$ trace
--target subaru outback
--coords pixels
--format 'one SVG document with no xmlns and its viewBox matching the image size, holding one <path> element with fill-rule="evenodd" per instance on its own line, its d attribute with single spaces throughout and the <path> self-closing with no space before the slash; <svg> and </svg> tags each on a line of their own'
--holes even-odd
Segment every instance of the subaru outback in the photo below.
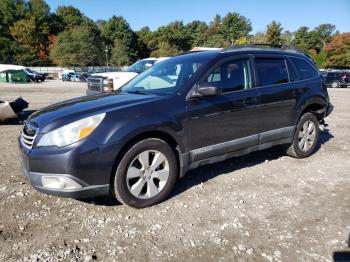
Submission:
<svg viewBox="0 0 350 262">
<path fill-rule="evenodd" d="M 315 152 L 319 137 L 319 125 L 332 110 L 324 79 L 310 58 L 294 48 L 284 47 L 263 48 L 255 45 L 233 46 L 220 50 L 184 53 L 157 64 L 134 78 L 117 91 L 72 99 L 49 106 L 32 114 L 25 123 L 19 139 L 20 157 L 25 175 L 35 189 L 45 193 L 63 197 L 82 198 L 111 194 L 121 202 L 136 208 L 151 206 L 165 200 L 174 187 L 176 181 L 192 169 L 259 150 L 281 145 L 286 148 L 286 154 L 296 158 L 306 158 Z"/>
</svg>

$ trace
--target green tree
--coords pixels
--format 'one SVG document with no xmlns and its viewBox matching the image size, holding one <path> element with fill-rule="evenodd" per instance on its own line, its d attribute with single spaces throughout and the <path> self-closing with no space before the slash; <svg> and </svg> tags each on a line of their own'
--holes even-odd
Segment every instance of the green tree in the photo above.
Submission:
<svg viewBox="0 0 350 262">
<path fill-rule="evenodd" d="M 11 36 L 10 31 L 10 27 L 17 21 L 24 18 L 27 12 L 26 3 L 22 0 L 1 0 L 0 3 L 0 36 L 10 38 Z"/>
<path fill-rule="evenodd" d="M 228 46 L 227 41 L 225 41 L 224 37 L 220 34 L 213 34 L 208 36 L 206 41 L 203 45 L 206 47 L 221 48 Z"/>
<path fill-rule="evenodd" d="M 26 3 L 21 0 L 1 0 L 0 3 L 0 63 L 15 63 L 15 49 L 17 48 L 17 44 L 14 40 L 11 34 L 10 29 L 14 24 L 17 21 L 24 18 L 27 12 L 26 7 Z"/>
<path fill-rule="evenodd" d="M 149 27 L 143 27 L 138 31 L 136 32 L 138 43 L 138 53 L 140 58 L 145 58 L 149 57 L 152 51 L 156 50 L 157 46 L 157 39 L 155 39 L 154 33 L 151 31 Z"/>
<path fill-rule="evenodd" d="M 204 44 L 207 40 L 208 34 L 207 36 L 208 25 L 204 22 L 196 20 L 189 23 L 186 26 L 186 27 L 191 38 L 190 40 L 192 48 L 198 46 L 204 46 Z"/>
<path fill-rule="evenodd" d="M 76 8 L 72 6 L 59 6 L 56 11 L 56 14 L 57 16 L 60 20 L 63 26 L 63 29 L 69 29 L 73 27 L 81 25 L 84 20 L 84 16 L 79 9 Z"/>
<path fill-rule="evenodd" d="M 92 27 L 85 25 L 80 25 L 64 31 L 59 34 L 58 33 L 57 42 L 51 50 L 50 55 L 53 61 L 58 64 L 62 66 L 83 66 L 101 64 L 101 58 L 103 58 L 100 36 L 96 34 L 96 29 Z"/>
<path fill-rule="evenodd" d="M 14 58 L 14 53 L 13 53 L 11 40 L 5 37 L 0 37 L 0 64 L 10 64 L 14 62 L 13 60 Z"/>
<path fill-rule="evenodd" d="M 34 19 L 35 29 L 35 35 L 33 36 L 33 40 L 30 44 L 31 48 L 35 51 L 37 58 L 43 63 L 47 63 L 48 55 L 47 49 L 49 44 L 49 40 L 48 38 L 50 34 L 50 9 L 44 0 L 30 0 L 28 3 L 28 10 L 30 15 L 30 19 Z"/>
<path fill-rule="evenodd" d="M 175 55 L 181 52 L 181 51 L 177 49 L 174 45 L 172 45 L 168 42 L 164 41 L 166 42 L 160 42 L 158 45 L 156 50 L 151 53 L 151 56 L 160 57 L 166 57 Z"/>
<path fill-rule="evenodd" d="M 252 29 L 252 28 L 250 20 L 243 16 L 235 12 L 233 13 L 229 12 L 226 16 L 223 17 L 221 25 L 221 32 L 225 40 L 230 42 L 230 44 L 234 45 L 235 41 L 243 37 L 248 37 L 250 31 L 251 33 Z"/>
<path fill-rule="evenodd" d="M 37 32 L 35 18 L 33 17 L 29 19 L 22 19 L 18 21 L 10 28 L 11 34 L 17 45 L 13 45 L 15 56 L 15 62 L 19 64 L 30 65 L 34 65 L 39 63 L 39 60 L 37 56 L 39 49 L 39 44 L 41 44 L 37 41 L 36 30 Z"/>
<path fill-rule="evenodd" d="M 315 28 L 315 30 L 322 44 L 322 49 L 324 49 L 327 43 L 328 44 L 331 40 L 333 35 L 336 29 L 336 26 L 331 24 L 322 24 Z"/>
<path fill-rule="evenodd" d="M 102 31 L 104 26 L 105 26 L 106 22 L 106 20 L 100 19 L 99 19 L 95 21 L 95 23 L 100 31 Z"/>
<path fill-rule="evenodd" d="M 115 57 L 114 52 L 118 51 L 114 46 L 115 43 L 118 43 L 118 46 L 123 45 L 123 49 L 126 53 L 128 57 L 128 61 L 133 62 L 137 59 L 138 54 L 137 37 L 130 27 L 127 21 L 123 17 L 119 16 L 114 16 L 109 19 L 106 23 L 103 28 L 102 35 L 106 42 L 106 44 L 112 52 L 112 57 Z"/>
<path fill-rule="evenodd" d="M 308 51 L 310 48 L 310 42 L 309 44 L 310 35 L 309 28 L 305 26 L 301 26 L 294 34 L 294 38 L 292 42 L 292 44 L 299 48 L 305 52 L 309 52 Z"/>
<path fill-rule="evenodd" d="M 159 44 L 158 48 L 161 48 L 161 45 L 167 45 L 167 44 L 171 46 L 173 50 L 187 51 L 190 50 L 191 46 L 191 38 L 190 34 L 188 30 L 181 21 L 177 21 L 170 23 L 167 25 L 159 27 L 155 34 Z"/>
<path fill-rule="evenodd" d="M 113 48 L 112 51 L 112 55 L 110 60 L 111 64 L 118 66 L 122 66 L 131 64 L 132 60 L 131 62 L 129 55 L 128 57 L 128 52 L 127 48 L 121 39 L 117 38 L 116 38 L 114 42 Z"/>
<path fill-rule="evenodd" d="M 283 29 L 281 25 L 282 24 L 275 21 L 271 21 L 273 22 L 268 25 L 267 24 L 267 29 L 266 33 L 267 37 L 267 43 L 274 45 L 281 45 L 283 41 L 282 38 L 282 33 Z"/>
<path fill-rule="evenodd" d="M 294 39 L 294 34 L 291 32 L 287 30 L 288 31 L 284 31 L 282 35 L 282 40 L 284 44 L 288 45 L 292 45 L 293 37 Z"/>
<path fill-rule="evenodd" d="M 312 49 L 309 52 L 311 57 L 319 69 L 320 68 L 324 68 L 326 64 L 327 60 L 327 52 L 325 50 L 321 50 L 318 54 L 316 50 Z"/>
</svg>

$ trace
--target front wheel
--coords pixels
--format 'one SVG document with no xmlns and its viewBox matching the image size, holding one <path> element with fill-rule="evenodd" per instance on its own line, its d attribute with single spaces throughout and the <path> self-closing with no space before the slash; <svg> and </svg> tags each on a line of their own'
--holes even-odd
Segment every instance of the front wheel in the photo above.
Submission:
<svg viewBox="0 0 350 262">
<path fill-rule="evenodd" d="M 178 167 L 177 160 L 174 151 L 165 141 L 155 138 L 148 138 L 137 143 L 128 150 L 120 161 L 116 170 L 114 178 L 114 188 L 113 192 L 116 198 L 121 202 L 132 207 L 141 208 L 151 206 L 165 200 L 173 188 L 177 179 Z"/>
<path fill-rule="evenodd" d="M 318 142 L 319 134 L 319 126 L 318 121 L 315 115 L 311 113 L 305 113 L 300 119 L 297 125 L 292 144 L 288 147 L 286 152 L 289 156 L 297 158 L 304 158 L 308 157 L 313 154 Z"/>
</svg>

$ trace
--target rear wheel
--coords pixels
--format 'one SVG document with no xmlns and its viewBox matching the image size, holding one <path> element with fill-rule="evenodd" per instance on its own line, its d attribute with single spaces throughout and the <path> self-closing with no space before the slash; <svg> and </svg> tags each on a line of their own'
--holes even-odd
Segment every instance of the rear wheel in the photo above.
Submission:
<svg viewBox="0 0 350 262">
<path fill-rule="evenodd" d="M 319 136 L 319 126 L 318 121 L 315 115 L 311 113 L 305 113 L 300 119 L 297 125 L 292 144 L 287 148 L 287 155 L 297 158 L 304 158 L 310 156 L 314 151 L 317 145 Z"/>
<path fill-rule="evenodd" d="M 114 182 L 114 195 L 119 201 L 127 205 L 137 208 L 144 208 L 158 203 L 164 200 L 172 190 L 177 178 L 178 166 L 174 151 L 165 141 L 154 138 L 148 138 L 137 143 L 131 147 L 120 161 L 115 173 Z"/>
</svg>

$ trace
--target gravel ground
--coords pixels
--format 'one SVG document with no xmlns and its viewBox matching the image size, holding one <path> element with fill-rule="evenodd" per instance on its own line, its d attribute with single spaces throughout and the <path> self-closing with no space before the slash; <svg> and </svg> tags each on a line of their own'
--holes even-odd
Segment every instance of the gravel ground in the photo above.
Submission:
<svg viewBox="0 0 350 262">
<path fill-rule="evenodd" d="M 277 148 L 255 153 L 191 171 L 186 177 L 178 182 L 174 192 L 167 201 L 147 209 L 137 210 L 121 205 L 110 198 L 98 198 L 82 201 L 48 196 L 35 191 L 26 181 L 19 166 L 16 154 L 16 140 L 21 127 L 17 120 L 0 126 L 0 261 L 281 261 L 333 261 L 333 256 L 350 259 L 349 235 L 350 231 L 350 120 L 350 90 L 337 89 L 329 91 L 335 110 L 327 120 L 329 127 L 321 133 L 320 147 L 316 153 L 308 159 L 298 160 L 286 156 Z M 31 103 L 29 110 L 35 110 L 54 102 L 82 95 L 85 91 L 85 84 L 51 81 L 43 84 L 9 85 L 0 84 L 0 100 L 12 100 L 20 95 Z"/>
</svg>

